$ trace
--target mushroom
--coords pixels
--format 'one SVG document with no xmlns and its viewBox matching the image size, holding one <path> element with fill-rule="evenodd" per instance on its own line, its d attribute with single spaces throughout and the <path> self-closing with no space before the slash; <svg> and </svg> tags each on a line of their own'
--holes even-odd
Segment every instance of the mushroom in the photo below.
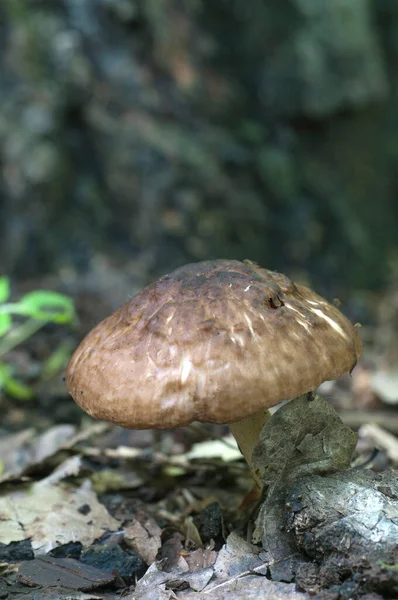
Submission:
<svg viewBox="0 0 398 600">
<path fill-rule="evenodd" d="M 228 424 L 259 486 L 261 482 L 252 464 L 252 453 L 264 424 L 269 417 L 269 408 L 313 390 L 322 383 L 353 369 L 361 353 L 361 343 L 356 329 L 337 308 L 306 287 L 294 283 L 282 274 L 261 268 L 251 261 L 215 260 L 186 265 L 152 283 L 94 328 L 84 339 L 74 353 L 67 368 L 66 381 L 69 391 L 79 406 L 90 415 L 131 429 L 172 428 L 196 421 Z"/>
</svg>

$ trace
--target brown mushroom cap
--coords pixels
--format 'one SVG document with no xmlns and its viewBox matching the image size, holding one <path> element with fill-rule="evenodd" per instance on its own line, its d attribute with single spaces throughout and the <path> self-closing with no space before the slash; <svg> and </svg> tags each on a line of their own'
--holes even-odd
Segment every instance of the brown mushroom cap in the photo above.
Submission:
<svg viewBox="0 0 398 600">
<path fill-rule="evenodd" d="M 93 329 L 76 350 L 68 366 L 66 380 L 70 393 L 83 410 L 94 417 L 116 423 L 127 428 L 170 428 L 187 424 L 193 421 L 231 423 L 286 399 L 290 399 L 313 389 L 326 380 L 334 379 L 354 367 L 361 353 L 361 344 L 357 331 L 338 309 L 304 286 L 296 285 L 284 275 L 264 269 L 248 261 L 219 260 L 186 265 L 152 283 Z"/>
</svg>

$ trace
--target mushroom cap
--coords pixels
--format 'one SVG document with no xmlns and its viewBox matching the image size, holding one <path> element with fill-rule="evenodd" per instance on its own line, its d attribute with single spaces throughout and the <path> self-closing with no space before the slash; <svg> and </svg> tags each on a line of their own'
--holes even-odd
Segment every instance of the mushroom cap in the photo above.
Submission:
<svg viewBox="0 0 398 600">
<path fill-rule="evenodd" d="M 221 423 L 230 423 L 312 390 L 326 380 L 334 379 L 354 367 L 361 353 L 361 343 L 357 331 L 346 317 L 333 305 L 306 287 L 295 284 L 282 274 L 264 269 L 249 261 L 217 260 L 186 265 L 152 283 L 94 328 L 85 338 L 72 356 L 66 372 L 67 387 L 78 405 L 91 416 L 133 429 L 170 428 L 187 424 L 193 421 Z"/>
</svg>

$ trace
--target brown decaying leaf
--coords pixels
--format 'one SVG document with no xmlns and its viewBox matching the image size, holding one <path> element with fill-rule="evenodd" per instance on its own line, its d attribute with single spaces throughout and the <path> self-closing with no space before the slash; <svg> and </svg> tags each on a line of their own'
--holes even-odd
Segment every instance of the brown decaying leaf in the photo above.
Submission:
<svg viewBox="0 0 398 600">
<path fill-rule="evenodd" d="M 21 583 L 30 586 L 36 586 L 49 587 L 60 586 L 75 590 L 91 590 L 110 583 L 115 579 L 115 575 L 104 572 L 76 560 L 68 558 L 56 558 L 49 556 L 43 556 L 30 561 L 23 562 L 19 570 L 18 578 Z"/>
<path fill-rule="evenodd" d="M 206 548 L 199 548 L 193 551 L 186 556 L 185 559 L 187 563 L 190 570 L 195 571 L 207 568 L 213 566 L 215 562 L 217 557 L 217 553 L 213 550 L 214 546 L 214 543 L 212 543 Z"/>
<path fill-rule="evenodd" d="M 137 552 L 148 565 L 150 565 L 155 562 L 159 550 L 161 546 L 161 529 L 153 518 L 141 512 L 137 511 L 136 518 L 127 525 L 124 529 L 124 540 L 126 544 Z"/>
</svg>

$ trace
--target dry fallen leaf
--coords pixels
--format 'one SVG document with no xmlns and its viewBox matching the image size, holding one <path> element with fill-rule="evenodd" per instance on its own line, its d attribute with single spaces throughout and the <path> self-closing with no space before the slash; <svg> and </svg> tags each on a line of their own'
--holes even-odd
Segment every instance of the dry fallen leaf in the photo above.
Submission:
<svg viewBox="0 0 398 600">
<path fill-rule="evenodd" d="M 138 513 L 137 518 L 128 525 L 124 530 L 124 540 L 127 545 L 138 553 L 146 563 L 148 566 L 155 562 L 157 554 L 161 546 L 161 529 L 153 518 L 148 515 Z"/>
<path fill-rule="evenodd" d="M 85 482 L 80 488 L 73 489 L 63 485 L 53 485 L 45 481 L 32 484 L 29 488 L 25 487 L 0 497 L 0 542 L 6 544 L 30 538 L 33 550 L 36 556 L 47 553 L 57 546 L 71 542 L 79 541 L 84 545 L 90 545 L 107 530 L 115 530 L 119 529 L 119 523 L 115 518 L 111 517 L 104 506 L 99 503 L 96 495 L 90 488 L 89 482 Z"/>
<path fill-rule="evenodd" d="M 202 591 L 210 581 L 213 575 L 213 570 L 211 567 L 195 571 L 186 570 L 176 566 L 170 572 L 161 571 L 158 564 L 154 563 L 147 571 L 143 577 L 138 582 L 135 591 L 125 600 L 153 600 L 162 598 L 178 598 L 179 594 L 177 590 L 186 584 L 188 584 L 190 588 L 196 592 Z M 166 592 L 166 584 L 169 589 L 167 592 L 171 591 L 173 596 L 163 596 L 161 592 Z M 176 590 L 176 594 L 171 590 Z"/>
<path fill-rule="evenodd" d="M 362 441 L 366 439 L 371 445 L 383 450 L 394 465 L 398 465 L 398 438 L 377 425 L 373 423 L 369 423 L 362 426 L 359 430 L 359 436 Z"/>
<path fill-rule="evenodd" d="M 75 432 L 75 427 L 71 425 L 57 425 L 45 432 L 38 435 L 34 429 L 28 429 L 15 434 L 7 435 L 0 439 L 0 453 L 2 465 L 2 472 L 0 478 L 0 483 L 20 478 L 25 474 L 31 472 L 33 468 L 38 466 L 55 454 L 62 448 L 64 444 L 74 436 Z"/>
<path fill-rule="evenodd" d="M 303 395 L 286 404 L 278 410 L 264 426 L 261 432 L 259 442 L 253 453 L 253 463 L 256 468 L 263 471 L 267 486 L 275 486 L 289 474 L 293 472 L 295 477 L 314 472 L 322 472 L 329 473 L 349 467 L 357 440 L 357 434 L 343 424 L 341 418 L 329 403 L 321 395 L 316 395 L 309 397 Z"/>
<path fill-rule="evenodd" d="M 247 573 L 242 576 L 234 577 L 218 586 L 208 589 L 205 588 L 199 595 L 193 592 L 180 596 L 186 600 L 222 600 L 309 600 L 310 596 L 305 593 L 297 592 L 295 584 L 282 583 L 271 581 L 264 577 L 258 575 L 254 573 Z"/>
<path fill-rule="evenodd" d="M 189 553 L 185 558 L 186 561 L 191 571 L 195 571 L 207 568 L 212 566 L 215 562 L 217 557 L 217 553 L 213 549 L 214 543 L 207 548 L 199 548 Z"/>
<path fill-rule="evenodd" d="M 56 425 L 39 435 L 33 428 L 25 430 L 16 434 L 11 434 L 0 438 L 0 453 L 2 469 L 0 476 L 0 483 L 18 479 L 27 474 L 31 474 L 33 469 L 40 467 L 48 460 L 56 456 L 61 457 L 61 450 L 74 448 L 79 442 L 84 441 L 93 436 L 104 432 L 110 425 L 102 423 L 95 423 L 77 432 L 76 427 L 69 424 Z"/>
<path fill-rule="evenodd" d="M 226 462 L 230 462 L 242 459 L 242 455 L 237 445 L 235 438 L 231 435 L 230 435 L 218 440 L 208 440 L 203 442 L 195 443 L 192 447 L 184 456 L 186 459 L 191 460 L 210 459 L 219 458 Z"/>
</svg>

